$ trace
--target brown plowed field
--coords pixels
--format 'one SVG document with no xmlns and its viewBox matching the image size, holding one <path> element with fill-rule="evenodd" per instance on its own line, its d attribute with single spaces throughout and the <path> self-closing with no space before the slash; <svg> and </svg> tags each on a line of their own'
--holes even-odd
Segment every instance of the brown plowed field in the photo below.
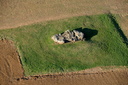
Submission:
<svg viewBox="0 0 128 85">
<path fill-rule="evenodd" d="M 101 14 L 110 12 L 115 14 L 119 14 L 121 15 L 120 24 L 126 36 L 128 37 L 128 0 L 0 0 L 0 29 L 7 29 L 30 24 L 43 21 L 59 19 L 66 18 L 74 16 L 89 15 Z M 112 67 L 112 69 L 105 69 L 100 67 L 83 71 L 82 71 L 75 73 L 56 74 L 52 75 L 33 76 L 31 77 L 24 77 L 23 72 L 22 65 L 21 67 L 19 56 L 14 45 L 11 41 L 5 40 L 0 40 L 0 85 L 128 85 L 128 70 L 126 67 L 122 67 L 118 68 Z"/>
<path fill-rule="evenodd" d="M 126 15 L 128 14 L 128 0 L 0 0 L 0 29 L 13 28 L 24 25 L 31 24 L 37 22 L 43 21 L 50 20 L 60 19 L 69 17 L 85 15 L 92 15 L 101 14 L 105 13 L 110 12 L 115 14 Z"/>
<path fill-rule="evenodd" d="M 15 79 L 13 78 L 21 77 L 23 76 L 23 72 L 22 67 L 20 63 L 18 54 L 14 46 L 13 46 L 14 44 L 10 41 L 4 40 L 0 40 L 0 85 L 6 85 L 11 84 L 11 82 Z"/>
<path fill-rule="evenodd" d="M 28 80 L 22 80 L 17 82 L 17 81 L 12 84 L 17 85 L 128 85 L 128 70 L 125 69 L 121 70 L 122 69 L 113 71 L 108 72 L 110 71 L 106 72 L 92 73 L 90 74 L 82 73 L 69 75 L 67 74 L 59 76 L 60 75 L 56 76 L 58 75 L 54 76 L 49 76 L 41 78 L 36 79 L 32 78 Z"/>
<path fill-rule="evenodd" d="M 3 40 L 1 40 L 0 43 L 0 85 L 128 85 L 128 69 L 125 67 L 117 67 L 119 68 L 113 67 L 99 67 L 91 69 L 89 69 L 77 72 L 65 73 L 43 75 L 38 76 L 24 77 L 23 72 L 23 70 L 19 60 L 20 60 L 17 52 L 16 49 L 11 41 Z"/>
</svg>

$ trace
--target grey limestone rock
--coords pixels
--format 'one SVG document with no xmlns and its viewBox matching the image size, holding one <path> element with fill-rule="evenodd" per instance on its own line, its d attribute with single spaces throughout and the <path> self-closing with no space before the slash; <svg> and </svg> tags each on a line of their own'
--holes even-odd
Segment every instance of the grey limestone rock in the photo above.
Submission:
<svg viewBox="0 0 128 85">
<path fill-rule="evenodd" d="M 63 33 L 54 35 L 53 37 L 52 35 L 52 40 L 57 43 L 59 44 L 63 44 L 67 42 L 73 42 L 81 40 L 83 40 L 84 37 L 84 33 L 80 32 L 76 30 L 71 30 L 73 31 L 68 30 Z"/>
</svg>

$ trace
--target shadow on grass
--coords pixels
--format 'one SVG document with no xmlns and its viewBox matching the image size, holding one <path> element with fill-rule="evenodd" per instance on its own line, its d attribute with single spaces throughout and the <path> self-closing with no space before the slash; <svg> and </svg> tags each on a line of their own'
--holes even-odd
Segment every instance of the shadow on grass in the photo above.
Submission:
<svg viewBox="0 0 128 85">
<path fill-rule="evenodd" d="M 74 29 L 85 34 L 84 35 L 85 40 L 89 40 L 94 36 L 98 34 L 98 30 L 94 30 L 87 28 L 83 28 L 82 30 L 82 26 L 81 28 Z"/>
<path fill-rule="evenodd" d="M 112 21 L 114 25 L 116 28 L 115 28 L 118 32 L 121 37 L 122 37 L 123 41 L 126 45 L 128 48 L 128 39 L 127 38 L 121 29 L 119 25 L 116 21 L 114 16 L 112 14 L 108 14 L 108 16 Z"/>
</svg>

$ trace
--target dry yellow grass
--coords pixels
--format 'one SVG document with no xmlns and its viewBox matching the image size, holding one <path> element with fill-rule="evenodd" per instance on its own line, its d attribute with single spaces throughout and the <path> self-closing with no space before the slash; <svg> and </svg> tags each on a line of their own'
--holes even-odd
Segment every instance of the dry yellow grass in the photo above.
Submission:
<svg viewBox="0 0 128 85">
<path fill-rule="evenodd" d="M 104 13 L 109 12 L 116 14 L 128 14 L 128 9 L 127 11 L 128 5 L 128 1 L 126 0 L 53 0 L 55 1 L 51 0 L 0 0 L 0 29 L 12 28 L 24 25 L 31 24 L 37 22 L 49 20 L 59 19 L 68 17 L 84 15 L 91 15 L 100 14 Z"/>
<path fill-rule="evenodd" d="M 128 38 L 128 14 L 126 15 L 122 15 L 117 19 L 120 24 L 121 27 L 126 37 Z"/>
<path fill-rule="evenodd" d="M 121 19 L 121 26 L 123 30 L 127 37 L 128 37 L 128 23 L 127 19 L 128 9 L 128 0 L 0 0 L 0 29 L 4 29 L 13 28 L 24 25 L 31 24 L 37 22 L 51 20 L 65 18 L 74 16 L 89 15 L 101 14 L 104 13 L 111 12 L 111 13 L 123 15 Z M 101 85 L 127 85 L 128 83 L 127 79 L 128 77 L 128 70 L 124 69 L 125 70 L 118 69 L 110 72 L 94 74 L 82 75 L 72 75 L 66 76 L 68 75 L 58 76 L 54 78 L 49 77 L 41 79 L 33 80 L 35 79 L 26 80 L 22 81 L 13 80 L 14 79 L 10 77 L 6 78 L 6 76 L 2 76 L 5 74 L 1 73 L 0 74 L 0 83 L 2 81 L 8 85 L 8 82 L 12 84 L 13 85 L 27 85 L 29 84 L 38 85 L 36 84 L 40 85 L 44 84 L 45 85 L 70 85 L 92 85 L 96 84 Z M 0 56 L 1 60 L 3 59 L 3 64 L 2 61 L 0 67 L 1 69 L 5 68 L 5 67 L 1 67 L 5 65 L 6 67 L 6 70 L 3 70 L 6 72 L 6 71 L 8 68 L 7 66 L 9 65 L 13 67 L 14 68 L 12 65 L 16 65 L 15 63 L 11 64 L 12 63 L 7 64 L 7 62 L 4 62 L 5 60 L 9 61 L 8 60 L 1 55 Z M 4 46 L 6 47 L 1 47 L 0 50 L 2 50 L 6 52 L 7 50 L 1 48 L 3 48 L 7 47 L 6 49 L 12 48 L 10 45 L 5 46 L 5 45 L 1 44 L 1 46 Z M 7 73 L 10 75 L 12 75 L 12 73 L 8 72 Z M 8 79 L 12 79 L 12 80 L 8 80 Z M 1 72 L 3 71 L 0 70 L 0 71 Z"/>
</svg>

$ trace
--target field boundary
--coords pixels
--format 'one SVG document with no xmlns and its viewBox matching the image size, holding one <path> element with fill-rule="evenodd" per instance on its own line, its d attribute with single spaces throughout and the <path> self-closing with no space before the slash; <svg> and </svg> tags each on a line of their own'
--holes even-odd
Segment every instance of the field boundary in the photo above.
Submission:
<svg viewBox="0 0 128 85">
<path fill-rule="evenodd" d="M 116 28 L 114 29 L 116 29 L 120 36 L 123 40 L 123 41 L 126 45 L 128 48 L 128 40 L 121 28 L 117 22 L 115 17 L 111 14 L 108 14 L 108 15 L 112 21 Z"/>
<path fill-rule="evenodd" d="M 18 81 L 23 80 L 34 80 L 46 78 L 55 78 L 63 76 L 72 76 L 83 75 L 87 75 L 100 74 L 104 74 L 114 72 L 121 70 L 125 70 L 128 71 L 128 67 L 126 66 L 116 66 L 118 67 L 112 66 L 105 66 L 107 67 L 103 66 L 105 67 L 97 67 L 84 70 L 76 72 L 71 72 L 63 73 L 59 73 L 47 74 L 39 75 L 24 77 L 26 76 L 19 78 L 15 79 Z M 108 68 L 112 68 L 110 69 L 108 69 Z M 107 68 L 106 70 L 105 68 L 106 68 Z M 92 73 L 91 71 L 92 69 Z"/>
</svg>

